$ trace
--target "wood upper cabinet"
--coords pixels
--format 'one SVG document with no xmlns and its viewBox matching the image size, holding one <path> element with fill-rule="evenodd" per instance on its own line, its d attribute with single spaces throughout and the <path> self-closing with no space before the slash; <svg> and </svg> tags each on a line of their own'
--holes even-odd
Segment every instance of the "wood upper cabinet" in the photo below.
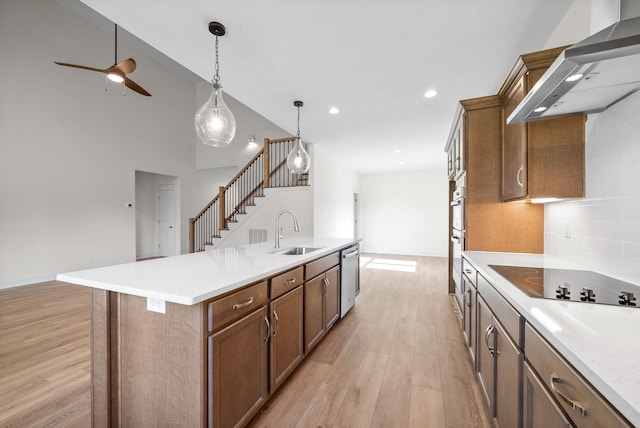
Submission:
<svg viewBox="0 0 640 428">
<path fill-rule="evenodd" d="M 303 307 L 304 303 L 302 282 L 298 287 L 271 302 L 270 306 L 271 316 L 271 349 L 270 392 L 273 393 L 284 381 L 304 357 L 303 334 Z"/>
<path fill-rule="evenodd" d="M 498 94 L 502 102 L 502 201 L 542 198 L 571 198 L 584 197 L 585 162 L 584 157 L 585 131 L 585 116 L 580 114 L 526 123 L 506 124 L 507 118 L 540 78 L 555 59 L 565 49 L 562 47 L 523 55 L 519 58 Z"/>
<path fill-rule="evenodd" d="M 522 198 L 526 197 L 528 193 L 527 168 L 527 152 L 526 123 L 517 123 L 519 124 L 506 125 L 503 131 L 503 135 L 502 188 L 502 200 L 508 200 Z M 526 94 L 526 90 L 525 86 L 526 76 L 523 76 L 516 82 L 510 90 L 505 99 L 503 109 L 503 117 L 506 119 L 522 100 Z"/>
<path fill-rule="evenodd" d="M 208 337 L 208 427 L 233 427 L 246 425 L 257 412 L 269 395 L 268 386 L 268 342 L 270 334 L 267 306 L 263 306 L 231 325 Z"/>
<path fill-rule="evenodd" d="M 456 118 L 450 133 L 445 150 L 447 153 L 447 173 L 449 179 L 455 179 L 461 176 L 465 169 L 465 150 L 463 130 L 463 120 L 461 114 L 456 114 Z"/>
</svg>

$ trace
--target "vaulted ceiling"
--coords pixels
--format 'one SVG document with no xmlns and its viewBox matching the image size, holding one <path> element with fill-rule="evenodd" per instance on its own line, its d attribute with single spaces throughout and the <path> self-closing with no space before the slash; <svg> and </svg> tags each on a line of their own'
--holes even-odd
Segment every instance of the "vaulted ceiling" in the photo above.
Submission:
<svg viewBox="0 0 640 428">
<path fill-rule="evenodd" d="M 301 131 L 303 139 L 332 151 L 358 172 L 365 173 L 444 168 L 446 157 L 443 150 L 455 111 L 457 100 L 495 94 L 519 54 L 541 50 L 575 0 L 187 0 L 80 0 L 87 5 L 205 80 L 211 80 L 214 70 L 214 38 L 208 31 L 208 21 L 219 21 L 226 26 L 227 34 L 220 39 L 220 73 L 224 91 L 291 133 L 296 132 L 296 111 L 292 104 L 297 98 L 306 104 L 301 111 Z M 435 98 L 425 98 L 424 94 L 429 88 L 439 91 Z M 340 114 L 329 115 L 329 107 L 339 107 Z"/>
</svg>

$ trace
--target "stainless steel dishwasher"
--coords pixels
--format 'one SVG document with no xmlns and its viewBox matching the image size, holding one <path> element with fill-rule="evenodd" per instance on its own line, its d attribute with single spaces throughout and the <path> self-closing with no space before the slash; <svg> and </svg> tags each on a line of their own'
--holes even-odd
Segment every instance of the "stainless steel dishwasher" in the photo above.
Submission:
<svg viewBox="0 0 640 428">
<path fill-rule="evenodd" d="M 342 250 L 341 251 L 341 319 L 349 311 L 354 304 L 357 291 L 359 291 L 359 244 L 356 244 Z"/>
</svg>

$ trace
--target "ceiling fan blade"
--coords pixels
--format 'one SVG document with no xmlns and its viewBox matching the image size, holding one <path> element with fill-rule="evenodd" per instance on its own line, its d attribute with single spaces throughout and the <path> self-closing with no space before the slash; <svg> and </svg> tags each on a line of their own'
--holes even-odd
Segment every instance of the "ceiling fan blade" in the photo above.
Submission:
<svg viewBox="0 0 640 428">
<path fill-rule="evenodd" d="M 97 68 L 80 65 L 75 64 L 65 63 L 55 61 L 53 62 L 59 65 L 69 67 L 82 69 L 86 70 L 99 72 L 104 73 L 108 71 L 104 69 L 99 69 Z"/>
<path fill-rule="evenodd" d="M 134 59 L 132 57 L 128 59 L 120 62 L 114 67 L 120 70 L 126 74 L 132 73 L 136 68 L 136 63 Z"/>
<path fill-rule="evenodd" d="M 124 82 L 125 86 L 134 91 L 137 92 L 142 95 L 147 96 L 151 96 L 151 94 L 132 80 L 125 76 L 124 78 Z"/>
</svg>

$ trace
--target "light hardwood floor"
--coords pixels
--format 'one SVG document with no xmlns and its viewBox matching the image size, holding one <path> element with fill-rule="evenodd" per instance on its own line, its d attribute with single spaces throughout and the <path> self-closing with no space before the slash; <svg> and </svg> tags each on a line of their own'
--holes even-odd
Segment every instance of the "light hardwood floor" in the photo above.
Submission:
<svg viewBox="0 0 640 428">
<path fill-rule="evenodd" d="M 0 427 L 90 427 L 90 294 L 87 288 L 54 281 L 47 283 L 0 290 Z"/>
<path fill-rule="evenodd" d="M 330 332 L 312 352 L 252 422 L 254 427 L 490 427 L 490 422 L 481 395 L 480 388 L 472 369 L 462 334 L 453 313 L 451 297 L 447 294 L 447 258 L 439 258 L 368 254 L 361 258 L 361 292 L 354 307 Z"/>
<path fill-rule="evenodd" d="M 486 427 L 490 424 L 462 337 L 451 307 L 451 298 L 446 292 L 447 259 L 440 258 L 381 255 L 363 255 L 361 274 L 362 289 L 355 306 L 318 345 L 252 422 L 254 427 Z M 0 291 L 0 427 L 90 427 L 89 293 L 87 288 L 56 282 Z"/>
</svg>

